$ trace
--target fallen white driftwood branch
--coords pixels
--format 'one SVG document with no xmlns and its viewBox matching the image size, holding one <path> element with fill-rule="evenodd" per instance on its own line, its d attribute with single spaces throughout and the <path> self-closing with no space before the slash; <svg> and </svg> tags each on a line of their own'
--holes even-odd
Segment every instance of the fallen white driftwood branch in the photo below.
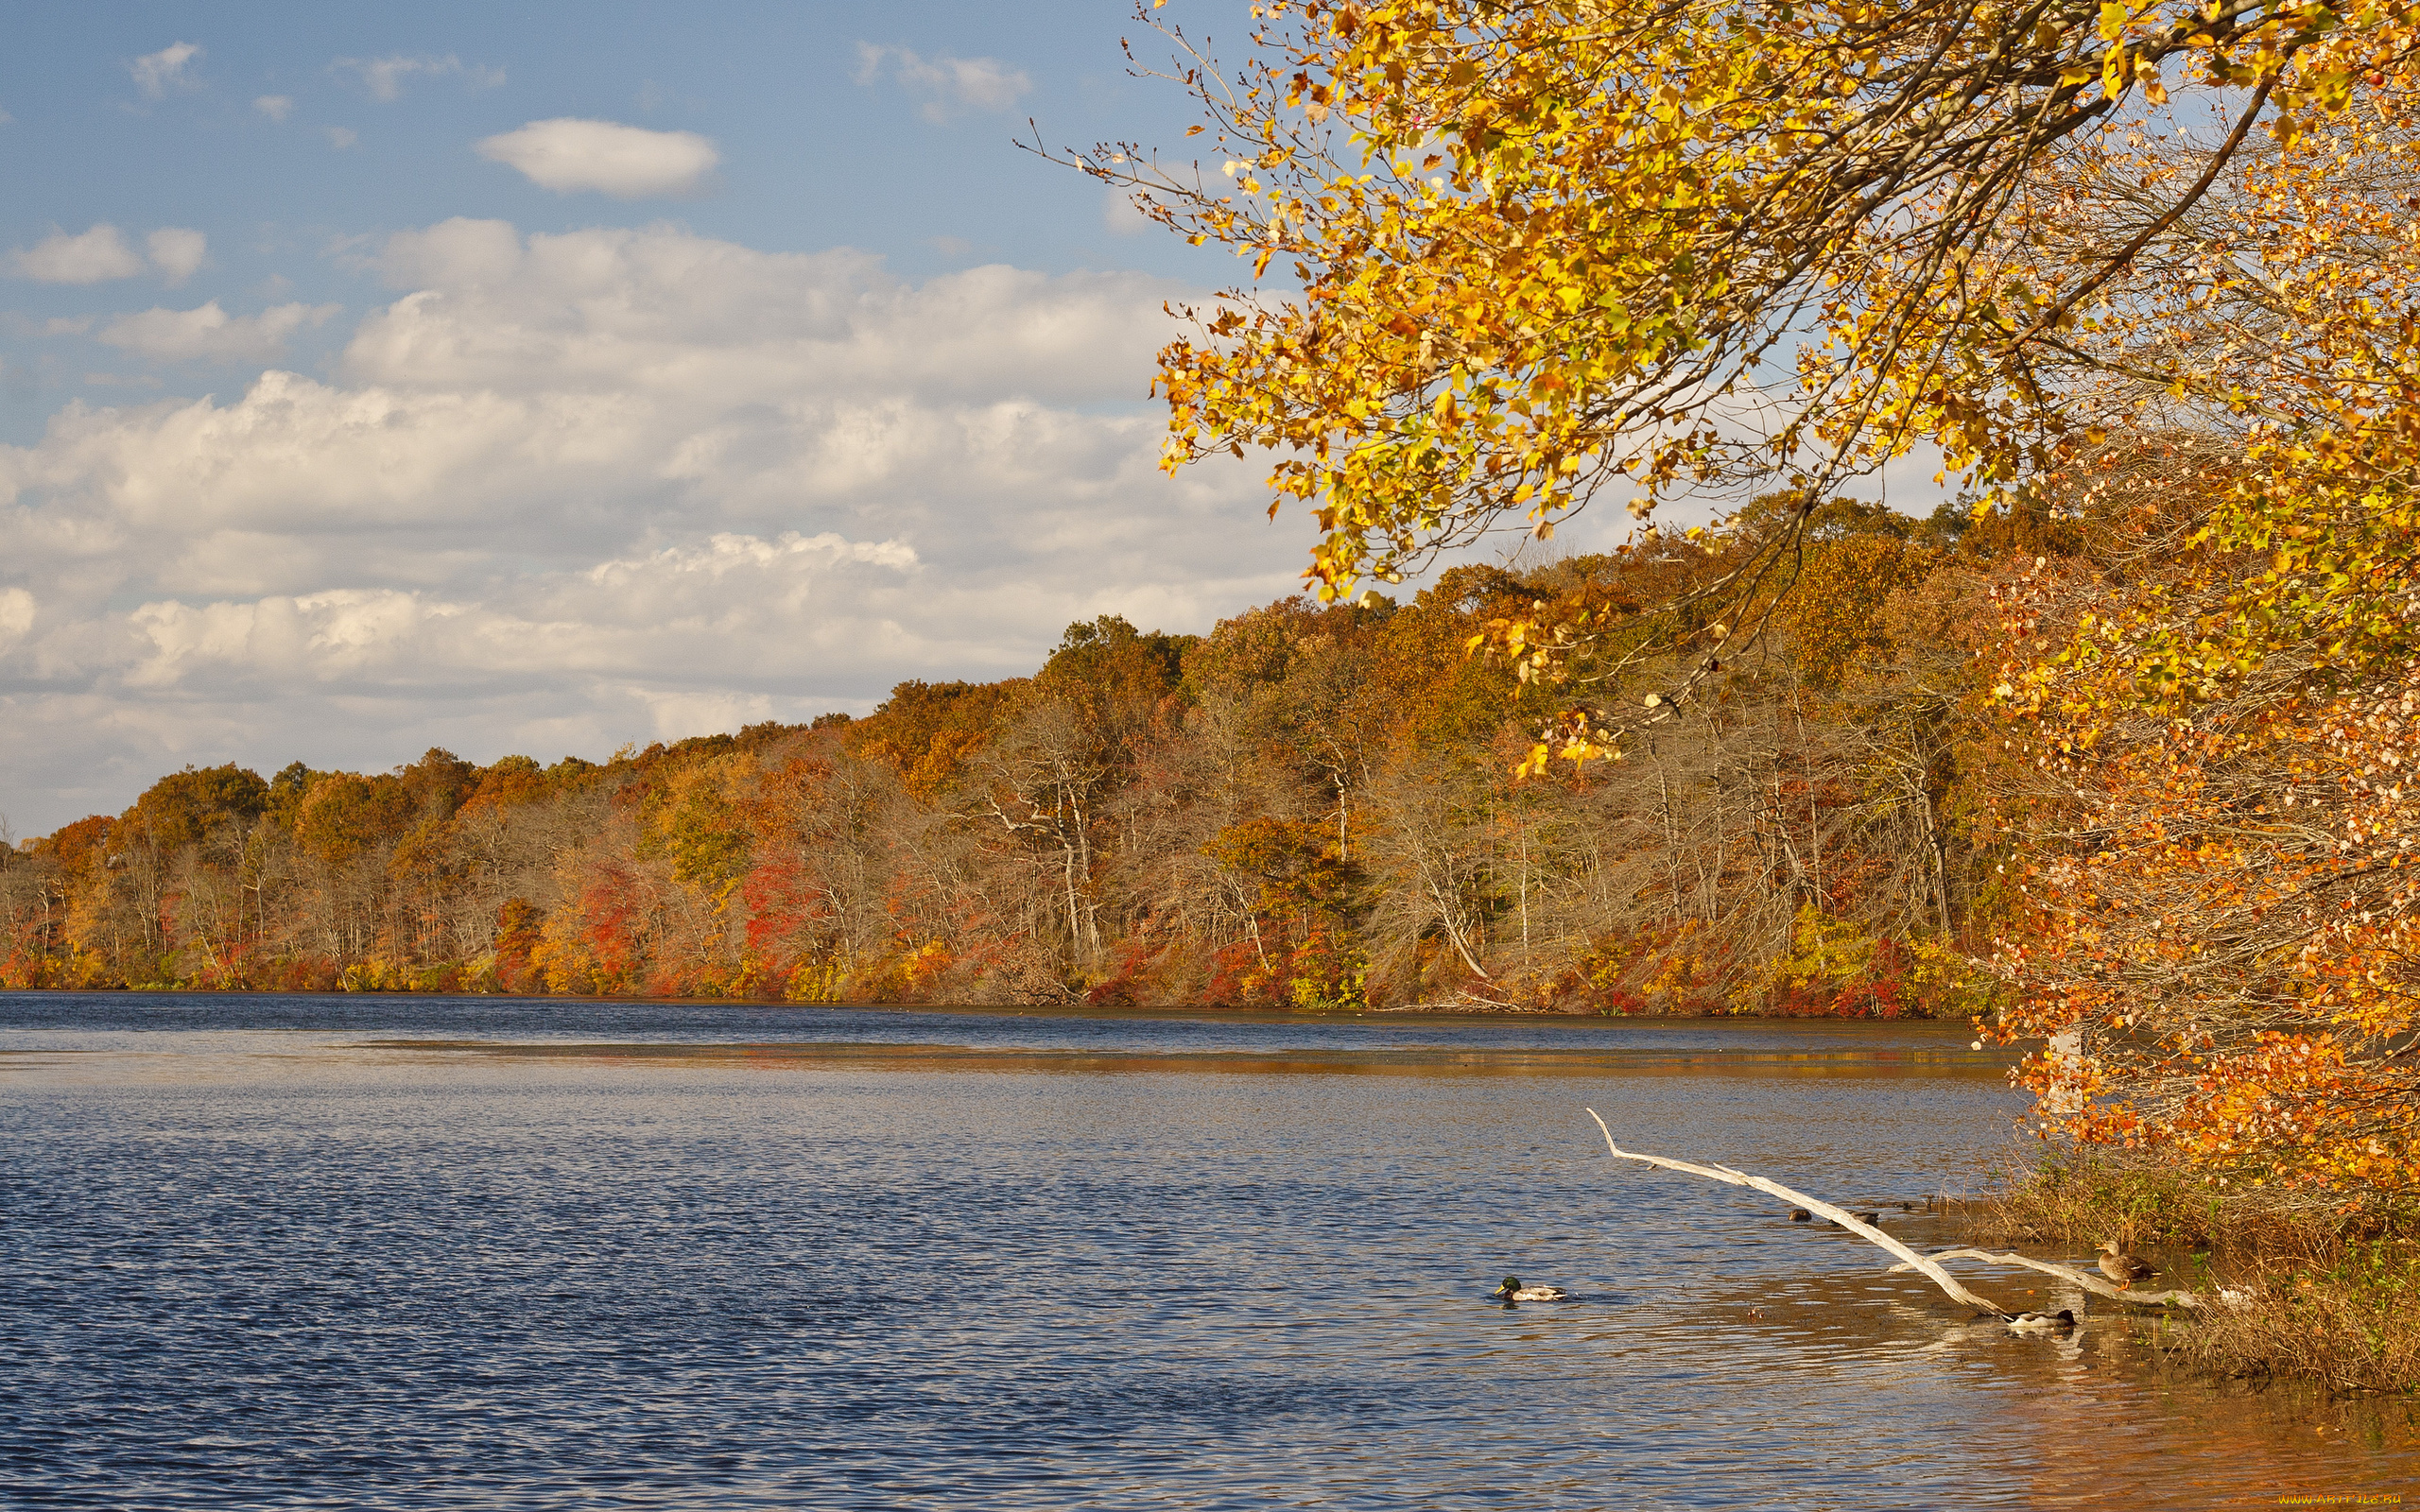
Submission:
<svg viewBox="0 0 2420 1512">
<path fill-rule="evenodd" d="M 1589 1108 L 1615 1157 L 1760 1191 L 1805 1208 L 1901 1258 L 1892 1272 L 1920 1271 L 1954 1299 L 2003 1318 L 2014 1314 L 1963 1287 L 1938 1262 L 1949 1259 L 1972 1259 L 2024 1267 L 2069 1280 L 2088 1292 L 2130 1303 L 2149 1305 L 2170 1303 L 2187 1307 L 2203 1306 L 2203 1299 L 2188 1292 L 2147 1293 L 2122 1289 L 2077 1268 L 2013 1254 L 1962 1248 L 1923 1256 L 1877 1228 L 1858 1220 L 1846 1211 L 1772 1180 L 1719 1166 L 1706 1166 L 1619 1149 L 1602 1117 Z"/>
<path fill-rule="evenodd" d="M 1951 1297 L 1976 1309 L 2003 1318 L 2013 1315 L 1998 1305 L 1964 1288 L 1946 1269 L 1924 1257 L 1877 1228 L 1857 1219 L 1845 1211 L 1763 1177 L 1751 1176 L 1726 1167 L 1702 1165 L 1621 1150 L 1601 1117 L 1589 1108 L 1590 1116 L 1599 1123 L 1613 1156 L 1767 1193 L 1806 1209 L 1901 1258 L 1907 1265 L 1925 1274 Z"/>
<path fill-rule="evenodd" d="M 2075 1267 L 2005 1252 L 1995 1252 L 1975 1248 L 1959 1248 L 1933 1252 L 1927 1259 L 1934 1262 L 1957 1259 L 1970 1259 L 1995 1263 L 2027 1268 L 2064 1279 L 2093 1294 L 2134 1304 L 2152 1305 L 2170 1304 L 2189 1308 L 2204 1307 L 2206 1299 L 2187 1291 L 2149 1292 L 2118 1287 L 2096 1274 Z M 1903 1272 L 1916 1267 L 1905 1263 L 1891 1267 L 1893 1272 Z"/>
</svg>

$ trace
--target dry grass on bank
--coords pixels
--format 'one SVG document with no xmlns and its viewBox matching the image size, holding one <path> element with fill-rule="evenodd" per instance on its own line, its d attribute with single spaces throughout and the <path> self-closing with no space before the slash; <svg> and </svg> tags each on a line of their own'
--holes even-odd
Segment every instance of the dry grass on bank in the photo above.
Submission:
<svg viewBox="0 0 2420 1512">
<path fill-rule="evenodd" d="M 1975 1239 L 2021 1246 L 2051 1243 L 2086 1250 L 2112 1237 L 2151 1251 L 2169 1269 L 2163 1282 L 2217 1297 L 2222 1287 L 2243 1302 L 2143 1319 L 2144 1335 L 2170 1364 L 2233 1378 L 2304 1378 L 2337 1391 L 2409 1392 L 2420 1387 L 2420 1209 L 2385 1200 L 2254 1192 L 2223 1194 L 2199 1178 L 2144 1160 L 2086 1151 L 2014 1171 L 1998 1195 L 1967 1210 Z"/>
</svg>

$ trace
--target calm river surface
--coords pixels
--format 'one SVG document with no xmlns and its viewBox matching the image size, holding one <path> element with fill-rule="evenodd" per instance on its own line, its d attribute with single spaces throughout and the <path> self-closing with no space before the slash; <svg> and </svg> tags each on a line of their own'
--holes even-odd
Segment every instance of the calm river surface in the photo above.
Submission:
<svg viewBox="0 0 2420 1512">
<path fill-rule="evenodd" d="M 2019 1338 L 1973 1318 L 1871 1247 L 1749 1193 L 1610 1160 L 1582 1108 L 1598 1108 L 1630 1148 L 1742 1166 L 1832 1198 L 1884 1202 L 1978 1187 L 2013 1140 L 2003 1058 L 1933 1025 L 1030 1015 L 403 998 L 0 994 L 0 1504 L 14 1506 L 1393 1508 L 2204 1507 L 2403 1494 L 2420 1464 L 2410 1407 L 2211 1386 L 2162 1374 L 2117 1319 L 2094 1314 L 2072 1340 Z M 2031 1307 L 2083 1306 L 2041 1277 L 1974 1271 L 1978 1288 Z M 1506 1272 L 1570 1289 L 1572 1301 L 1501 1310 L 1486 1294 Z M 1926 1217 L 1888 1217 L 1919 1247 L 1948 1237 Z"/>
</svg>

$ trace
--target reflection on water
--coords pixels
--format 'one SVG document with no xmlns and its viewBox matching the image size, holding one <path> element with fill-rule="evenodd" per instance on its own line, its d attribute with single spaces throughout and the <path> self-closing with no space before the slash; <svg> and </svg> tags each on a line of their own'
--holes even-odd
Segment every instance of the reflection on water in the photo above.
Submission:
<svg viewBox="0 0 2420 1512">
<path fill-rule="evenodd" d="M 2163 1379 L 2127 1327 L 2041 1276 L 1970 1278 L 2015 1306 L 2085 1313 L 2073 1336 L 2022 1339 L 1968 1316 L 1866 1246 L 1748 1194 L 1609 1161 L 1581 1107 L 1593 1103 L 1631 1147 L 1739 1164 L 1847 1202 L 1890 1202 L 1970 1185 L 2009 1137 L 2001 1062 L 1940 1026 L 1570 1023 L 912 1014 L 478 1001 L 19 997 L 0 1010 L 0 1503 L 96 1505 L 1756 1507 L 2274 1505 L 2285 1495 L 2394 1493 L 2420 1459 L 2407 1410 Z M 1569 1288 L 1571 1301 L 1501 1310 L 1486 1295 L 1506 1272 Z M 1919 1247 L 1949 1238 L 1933 1218 L 1885 1216 Z"/>
</svg>

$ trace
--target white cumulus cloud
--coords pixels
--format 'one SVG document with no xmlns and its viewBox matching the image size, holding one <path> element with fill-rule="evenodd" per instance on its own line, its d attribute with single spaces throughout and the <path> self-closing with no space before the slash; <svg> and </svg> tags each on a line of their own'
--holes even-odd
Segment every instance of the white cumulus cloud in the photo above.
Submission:
<svg viewBox="0 0 2420 1512">
<path fill-rule="evenodd" d="M 137 276 L 145 270 L 146 260 L 137 254 L 115 226 L 102 222 L 75 236 L 59 231 L 29 249 L 18 249 L 8 253 L 4 264 L 11 276 L 50 284 L 87 284 Z M 170 285 L 180 284 L 201 266 L 208 246 L 203 232 L 184 228 L 163 228 L 152 232 L 145 241 L 151 264 Z"/>
<path fill-rule="evenodd" d="M 464 65 L 457 56 L 406 55 L 398 54 L 373 59 L 341 58 L 330 64 L 332 71 L 354 74 L 372 98 L 389 104 L 400 98 L 406 81 L 413 77 L 460 77 L 474 88 L 499 88 L 506 80 L 505 70 L 480 65 Z"/>
<path fill-rule="evenodd" d="M 205 51 L 200 45 L 181 41 L 157 52 L 134 59 L 128 66 L 134 82 L 145 96 L 156 100 L 164 98 L 169 89 L 188 89 L 196 87 L 196 82 L 186 72 L 186 65 Z"/>
<path fill-rule="evenodd" d="M 0 591 L 0 648 L 4 648 L 23 637 L 31 627 L 36 617 L 37 600 L 29 590 L 12 587 Z"/>
<path fill-rule="evenodd" d="M 691 547 L 669 548 L 580 569 L 527 574 L 501 583 L 475 598 L 406 589 L 349 589 L 191 605 L 169 599 L 140 606 L 130 618 L 147 645 L 127 676 L 139 686 L 161 687 L 218 677 L 410 684 L 432 673 L 448 682 L 473 676 L 514 687 L 591 676 L 678 686 L 689 666 L 715 659 L 733 644 L 785 643 L 774 662 L 794 675 L 848 647 L 805 622 L 818 608 L 843 623 L 847 610 L 905 594 L 919 567 L 915 552 L 894 541 L 853 541 L 829 532 L 810 538 L 789 532 L 771 538 L 723 533 Z"/>
<path fill-rule="evenodd" d="M 116 227 L 102 222 L 77 235 L 55 232 L 31 248 L 13 250 L 8 255 L 8 270 L 15 276 L 43 283 L 85 284 L 136 276 L 144 270 L 144 260 L 133 251 Z"/>
<path fill-rule="evenodd" d="M 252 103 L 256 112 L 273 121 L 281 124 L 286 120 L 294 106 L 292 96 L 265 94 L 255 97 Z"/>
<path fill-rule="evenodd" d="M 181 228 L 163 228 L 150 232 L 146 243 L 151 261 L 161 271 L 165 282 L 172 285 L 180 284 L 202 265 L 207 249 L 206 236 L 199 231 Z"/>
<path fill-rule="evenodd" d="M 528 123 L 520 129 L 483 139 L 475 145 L 480 156 L 513 167 L 540 186 L 559 193 L 596 191 L 625 199 L 694 193 L 719 161 L 719 152 L 712 140 L 689 131 L 658 131 L 598 120 L 562 118 Z"/>
<path fill-rule="evenodd" d="M 1104 229 L 1116 235 L 1134 235 L 1152 229 L 1153 224 L 1133 202 L 1132 192 L 1113 185 L 1104 191 L 1102 206 L 1102 218 Z"/>
<path fill-rule="evenodd" d="M 526 235 L 504 222 L 454 220 L 391 237 L 368 265 L 396 291 L 359 322 L 327 377 L 269 369 L 236 396 L 62 408 L 35 443 L 0 446 L 0 590 L 40 594 L 39 611 L 0 648 L 0 806 L 30 833 L 130 801 L 145 783 L 188 761 L 385 767 L 438 742 L 482 761 L 518 748 L 545 758 L 752 720 L 867 709 L 901 678 L 996 678 L 1028 671 L 1068 621 L 1118 611 L 1145 626 L 1185 630 L 1291 589 L 1303 533 L 1262 524 L 1254 470 L 1227 463 L 1167 479 L 1156 465 L 1164 420 L 1142 400 L 1176 286 L 1133 273 L 1044 274 L 994 265 L 908 283 L 863 252 L 770 253 L 664 227 Z M 291 305 L 239 318 L 210 305 L 125 317 L 103 335 L 144 356 L 216 356 L 266 348 L 320 313 Z"/>
<path fill-rule="evenodd" d="M 1006 62 L 990 57 L 964 58 L 940 54 L 928 58 L 906 47 L 884 46 L 859 42 L 856 79 L 867 86 L 887 76 L 913 93 L 925 96 L 921 112 L 926 119 L 940 124 L 963 110 L 1006 111 L 1033 87 L 1028 74 Z"/>
<path fill-rule="evenodd" d="M 341 308 L 335 304 L 309 306 L 298 302 L 274 306 L 253 317 L 231 317 L 214 301 L 187 312 L 160 308 L 118 318 L 101 332 L 98 340 L 145 356 L 170 361 L 272 361 L 284 355 L 288 336 L 305 325 L 319 326 Z"/>
</svg>

